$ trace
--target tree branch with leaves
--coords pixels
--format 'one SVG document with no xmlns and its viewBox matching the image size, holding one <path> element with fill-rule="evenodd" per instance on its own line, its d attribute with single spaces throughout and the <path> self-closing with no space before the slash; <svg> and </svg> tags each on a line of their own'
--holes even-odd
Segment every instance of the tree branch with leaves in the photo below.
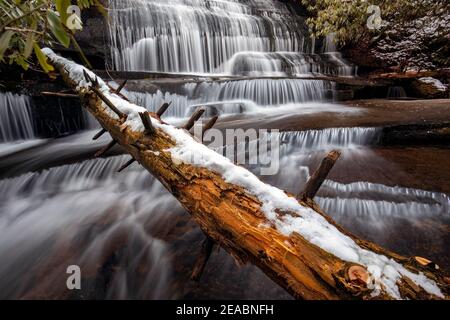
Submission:
<svg viewBox="0 0 450 320">
<path fill-rule="evenodd" d="M 41 46 L 50 46 L 61 45 L 66 48 L 73 46 L 79 53 L 85 65 L 91 67 L 89 62 L 79 46 L 74 36 L 75 31 L 68 23 L 72 18 L 76 18 L 70 8 L 75 3 L 81 10 L 93 6 L 97 7 L 100 11 L 105 12 L 103 7 L 99 0 L 78 0 L 73 2 L 69 0 L 57 0 L 53 1 L 45 0 L 33 0 L 29 1 L 13 0 L 2 0 L 0 3 L 0 63 L 9 64 L 17 64 L 27 71 L 29 68 L 40 69 L 47 73 L 53 71 L 53 67 L 47 63 L 44 55 L 41 50 Z"/>
<path fill-rule="evenodd" d="M 398 0 L 394 1 L 390 0 L 300 0 L 308 10 L 311 16 L 307 20 L 309 27 L 315 36 L 325 36 L 329 34 L 334 34 L 336 39 L 340 44 L 357 43 L 360 38 L 368 34 L 375 36 L 388 29 L 390 24 L 403 24 L 426 15 L 432 15 L 436 17 L 441 17 L 448 14 L 449 6 L 448 0 Z M 375 6 L 379 8 L 380 18 L 385 22 L 376 28 L 367 28 L 367 21 L 376 13 L 370 9 Z"/>
</svg>

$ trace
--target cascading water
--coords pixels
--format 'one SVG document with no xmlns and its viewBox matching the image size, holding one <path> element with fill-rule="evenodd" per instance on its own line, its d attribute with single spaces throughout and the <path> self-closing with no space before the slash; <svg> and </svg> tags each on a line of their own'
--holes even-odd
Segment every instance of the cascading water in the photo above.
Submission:
<svg viewBox="0 0 450 320">
<path fill-rule="evenodd" d="M 244 1 L 190 0 L 186 1 L 178 0 L 163 1 L 153 0 L 128 0 L 126 1 L 110 1 L 110 6 L 113 10 L 111 19 L 112 25 L 110 29 L 114 63 L 115 68 L 121 70 L 144 70 L 151 71 L 207 73 L 224 71 L 224 64 L 232 58 L 234 54 L 244 51 L 266 52 L 273 51 L 304 51 L 308 45 L 300 30 L 305 29 L 294 19 L 286 19 L 290 14 L 281 4 L 273 1 Z"/>
<path fill-rule="evenodd" d="M 32 117 L 30 100 L 28 96 L 15 94 L 8 92 L 4 93 L 0 93 L 0 143 L 21 140 L 31 139 L 35 137 L 33 119 Z"/>
<path fill-rule="evenodd" d="M 306 25 L 301 17 L 295 16 L 280 2 L 272 0 L 246 0 L 242 1 L 230 0 L 172 0 L 168 1 L 154 0 L 130 0 L 122 1 L 110 0 L 111 14 L 110 38 L 112 51 L 113 67 L 117 70 L 138 71 L 153 71 L 191 73 L 216 73 L 236 75 L 299 75 L 307 73 L 322 73 L 352 75 L 343 59 L 323 59 L 318 55 L 314 55 L 313 41 L 309 38 Z"/>
<path fill-rule="evenodd" d="M 253 77 L 248 79 L 227 81 L 187 83 L 176 93 L 162 89 L 155 92 L 129 93 L 132 100 L 154 111 L 164 102 L 171 101 L 172 105 L 166 116 L 178 118 L 184 117 L 199 105 L 207 107 L 207 115 L 261 112 L 263 108 L 315 101 L 323 101 L 325 96 L 329 96 L 334 86 L 329 82 L 316 79 L 292 79 L 292 77 L 313 76 L 320 74 L 349 76 L 354 74 L 354 68 L 344 61 L 335 50 L 328 45 L 323 48 L 323 54 L 316 54 L 303 17 L 295 15 L 283 3 L 273 0 L 247 0 L 243 1 L 227 0 L 172 0 L 168 1 L 154 0 L 133 0 L 119 1 L 111 0 L 110 5 L 110 34 L 112 65 L 115 70 L 206 74 Z M 333 42 L 327 38 L 326 44 Z"/>
<path fill-rule="evenodd" d="M 204 106 L 208 109 L 219 114 L 234 114 L 261 110 L 268 107 L 274 107 L 289 104 L 298 104 L 306 102 L 320 101 L 324 100 L 325 92 L 332 87 L 328 82 L 322 81 L 314 81 L 290 79 L 253 79 L 249 80 L 231 81 L 218 82 L 188 83 L 179 88 L 180 93 L 163 92 L 159 90 L 155 93 L 127 92 L 128 97 L 138 104 L 143 106 L 152 111 L 156 111 L 165 101 L 171 101 L 172 104 L 166 115 L 172 117 L 184 117 L 193 110 L 190 108 L 198 106 Z"/>
<path fill-rule="evenodd" d="M 121 174 L 116 171 L 128 159 L 127 155 L 98 159 L 47 169 L 40 172 L 32 172 L 0 181 L 0 254 L 4 260 L 0 267 L 0 298 L 69 298 L 66 286 L 66 264 L 74 263 L 80 267 L 83 273 L 82 292 L 83 298 L 130 299 L 159 299 L 176 298 L 183 295 L 183 285 L 172 269 L 175 259 L 178 271 L 182 267 L 188 270 L 192 265 L 194 255 L 187 255 L 186 251 L 192 251 L 193 242 L 202 240 L 202 233 L 187 220 L 184 211 L 178 203 L 151 175 L 138 165 L 134 165 Z M 220 263 L 220 270 L 215 273 L 213 283 L 240 277 L 231 257 L 221 254 L 211 259 L 210 264 Z M 268 283 L 254 266 L 239 271 L 247 274 L 242 283 Z M 209 280 L 203 279 L 205 289 L 213 285 Z M 26 277 L 26 274 L 41 274 L 38 279 Z M 277 296 L 285 296 L 282 292 L 275 290 Z M 249 290 L 254 297 L 256 288 Z M 175 231 L 175 238 L 169 237 Z M 242 292 L 243 298 L 248 293 Z"/>
<path fill-rule="evenodd" d="M 44 142 L 44 140 L 36 138 L 35 131 L 35 125 L 33 118 L 31 107 L 31 101 L 29 96 L 10 93 L 12 92 L 0 93 L 0 157 L 39 145 Z"/>
<path fill-rule="evenodd" d="M 56 255 L 63 253 L 75 259 L 85 273 L 101 273 L 100 267 L 107 264 L 112 255 L 118 255 L 116 250 L 120 250 L 119 262 L 112 267 L 120 269 L 108 281 L 108 289 L 104 298 L 167 298 L 172 296 L 167 287 L 166 282 L 170 273 L 170 260 L 167 254 L 167 245 L 146 231 L 156 224 L 160 223 L 159 218 L 168 219 L 177 208 L 176 202 L 143 170 L 130 170 L 124 175 L 113 175 L 126 159 L 125 155 L 106 159 L 93 160 L 28 174 L 0 181 L 0 254 L 4 260 L 0 267 L 0 297 L 7 298 L 34 297 L 35 293 L 27 291 L 20 285 L 24 270 L 39 272 L 40 269 L 46 270 L 47 264 L 52 264 L 52 271 L 39 279 L 38 286 L 49 290 L 48 295 L 53 296 L 67 292 L 64 283 L 66 261 L 59 261 Z M 144 264 L 145 271 L 140 273 L 141 264 Z M 19 269 L 16 261 L 22 261 Z M 143 276 L 136 276 L 136 272 Z M 94 282 L 92 290 L 96 287 Z M 149 198 L 155 199 L 149 202 Z M 97 281 L 103 281 L 97 277 Z"/>
<path fill-rule="evenodd" d="M 380 130 L 376 128 L 328 128 L 330 129 L 301 131 L 295 132 L 282 132 L 280 136 L 281 144 L 286 146 L 288 153 L 299 151 L 303 152 L 308 151 L 315 150 L 319 151 L 324 150 L 328 150 L 334 148 L 347 148 L 367 146 L 376 144 L 380 135 Z"/>
<path fill-rule="evenodd" d="M 342 222 L 348 219 L 353 223 L 352 227 L 355 227 L 355 223 L 364 224 L 366 219 L 402 218 L 427 217 L 449 219 L 450 203 L 450 197 L 446 194 L 402 187 L 392 187 L 381 184 L 364 181 L 349 183 L 342 183 L 330 180 L 326 180 L 318 193 L 317 202 L 335 219 Z M 284 168 L 276 175 L 265 179 L 271 183 L 291 192 L 297 192 L 303 188 L 311 173 L 311 163 L 317 164 L 317 155 L 323 156 L 324 152 L 335 149 L 343 151 L 341 162 L 352 162 L 355 170 L 360 166 L 367 166 L 367 159 L 371 158 L 374 163 L 383 161 L 370 150 L 371 145 L 376 145 L 380 137 L 381 130 L 376 128 L 331 128 L 322 130 L 311 130 L 295 132 L 283 132 L 279 134 L 280 146 L 280 168 Z M 376 225 L 380 228 L 386 227 L 382 220 L 378 220 Z M 386 170 L 387 165 L 381 169 Z M 291 174 L 298 171 L 297 175 Z"/>
</svg>

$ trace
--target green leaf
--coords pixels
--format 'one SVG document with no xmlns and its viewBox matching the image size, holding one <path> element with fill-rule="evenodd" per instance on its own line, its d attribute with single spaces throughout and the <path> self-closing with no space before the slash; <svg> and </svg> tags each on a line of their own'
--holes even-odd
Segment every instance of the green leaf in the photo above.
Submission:
<svg viewBox="0 0 450 320">
<path fill-rule="evenodd" d="M 43 70 L 47 73 L 54 70 L 53 66 L 47 63 L 47 59 L 46 57 L 39 46 L 35 43 L 33 47 L 34 47 L 34 52 Z"/>
<path fill-rule="evenodd" d="M 52 32 L 56 38 L 61 44 L 67 48 L 68 47 L 70 43 L 70 39 L 62 24 L 61 23 L 60 19 L 56 14 L 56 13 L 50 10 L 47 13 L 47 18 L 49 25 L 50 28 Z"/>
<path fill-rule="evenodd" d="M 34 35 L 33 33 L 29 33 L 27 36 L 25 43 L 25 45 L 23 53 L 25 59 L 26 59 L 31 55 L 33 48 L 33 46 L 35 42 Z"/>
<path fill-rule="evenodd" d="M 17 56 L 15 60 L 16 63 L 18 64 L 26 71 L 28 70 L 29 66 L 28 62 L 21 56 Z"/>
<path fill-rule="evenodd" d="M 60 21 L 65 24 L 66 24 L 68 15 L 67 12 L 67 8 L 71 5 L 71 1 L 69 0 L 56 0 L 55 2 L 56 8 L 60 16 Z"/>
<path fill-rule="evenodd" d="M 6 50 L 8 49 L 11 38 L 13 35 L 15 33 L 9 30 L 3 33 L 0 38 L 0 60 L 3 60 L 3 56 Z"/>
</svg>

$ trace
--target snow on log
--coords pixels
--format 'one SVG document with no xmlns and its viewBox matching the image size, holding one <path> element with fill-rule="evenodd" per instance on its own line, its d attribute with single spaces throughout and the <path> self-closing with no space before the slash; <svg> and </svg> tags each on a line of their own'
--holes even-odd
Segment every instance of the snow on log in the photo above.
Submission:
<svg viewBox="0 0 450 320">
<path fill-rule="evenodd" d="M 118 143 L 135 159 L 158 179 L 192 216 L 206 235 L 232 255 L 238 261 L 244 263 L 248 261 L 256 265 L 297 299 L 448 299 L 449 288 L 442 270 L 432 269 L 413 258 L 407 258 L 390 252 L 374 244 L 355 237 L 332 221 L 311 199 L 298 201 L 295 196 L 262 182 L 253 174 L 198 142 L 183 128 L 176 128 L 161 121 L 160 116 L 121 98 L 100 79 L 90 82 L 85 79 L 84 72 L 92 79 L 96 79 L 95 74 L 81 66 L 57 55 L 51 49 L 44 49 L 45 53 L 67 84 L 79 93 L 85 106 Z M 146 113 L 151 117 L 152 130 L 145 129 L 141 113 Z"/>
</svg>

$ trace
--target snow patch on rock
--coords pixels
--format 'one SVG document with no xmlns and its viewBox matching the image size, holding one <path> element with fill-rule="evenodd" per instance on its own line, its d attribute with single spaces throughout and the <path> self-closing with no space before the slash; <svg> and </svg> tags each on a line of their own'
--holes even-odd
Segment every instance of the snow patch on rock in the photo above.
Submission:
<svg viewBox="0 0 450 320">
<path fill-rule="evenodd" d="M 423 83 L 429 85 L 433 86 L 436 90 L 444 92 L 447 90 L 447 86 L 437 79 L 430 77 L 421 77 L 423 78 L 419 78 L 418 81 Z"/>
</svg>

